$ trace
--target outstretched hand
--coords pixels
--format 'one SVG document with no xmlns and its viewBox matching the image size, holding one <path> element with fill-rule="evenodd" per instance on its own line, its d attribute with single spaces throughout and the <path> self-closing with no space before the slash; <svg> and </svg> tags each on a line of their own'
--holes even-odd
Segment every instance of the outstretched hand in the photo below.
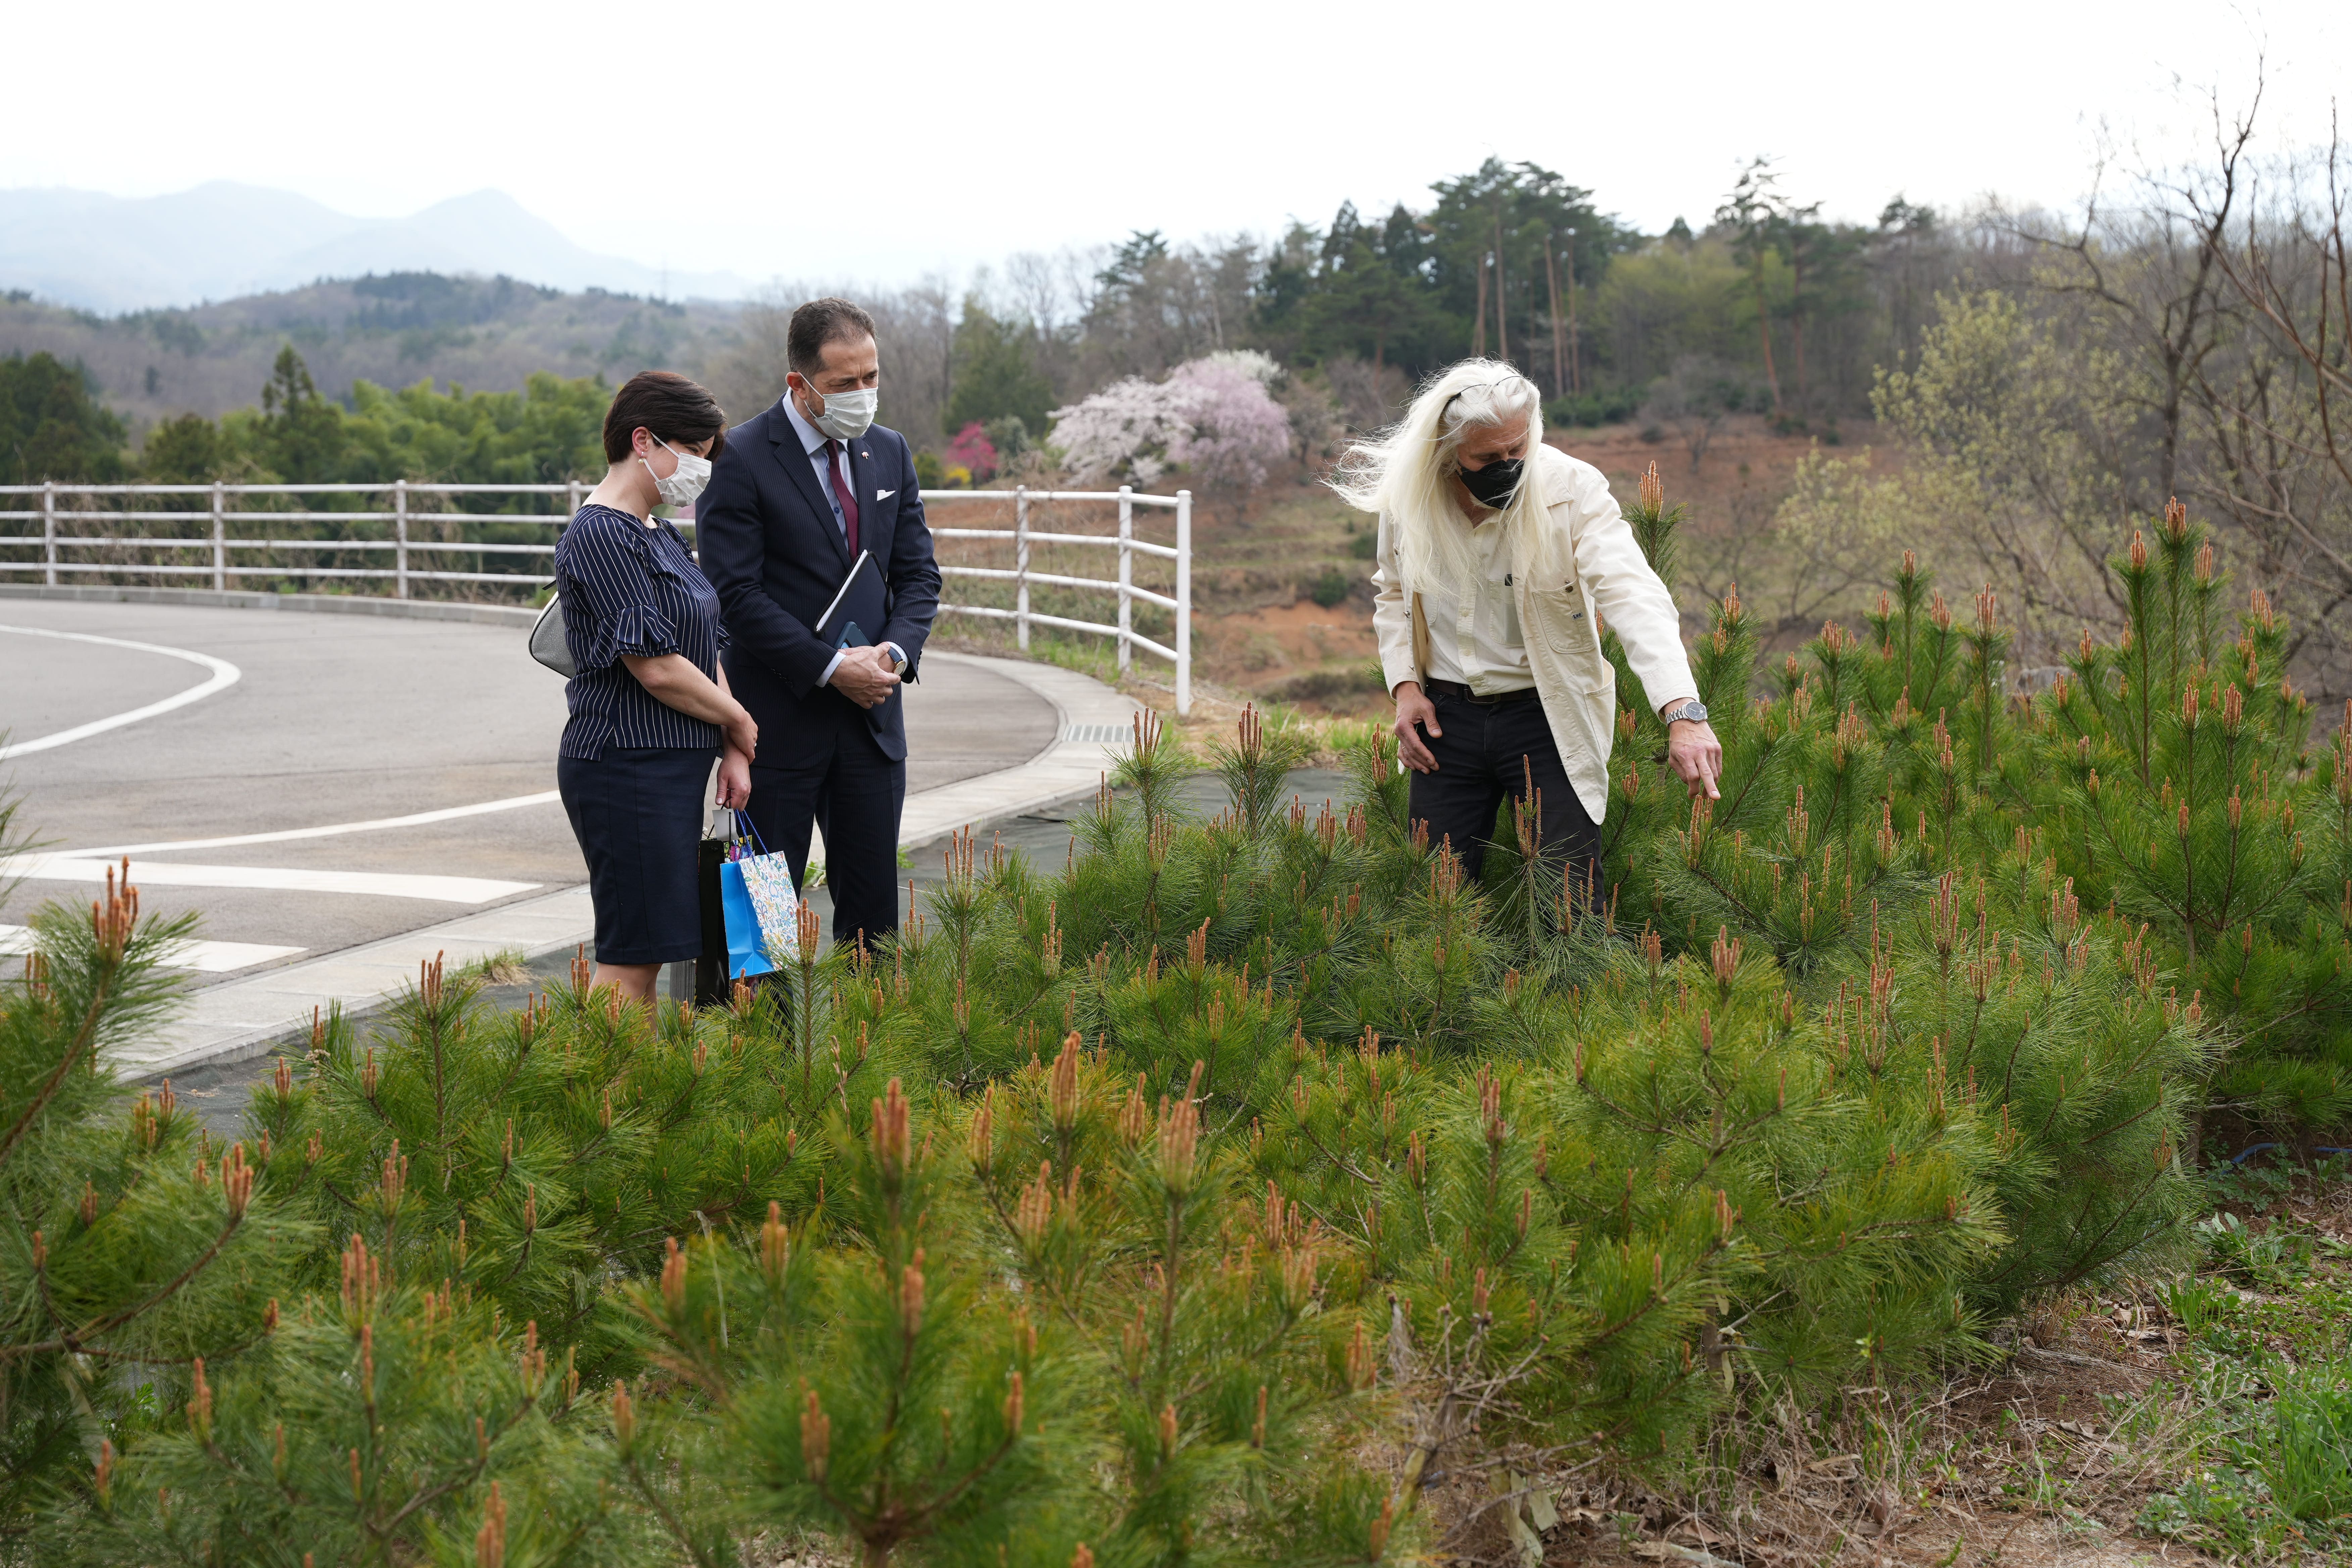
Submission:
<svg viewBox="0 0 2352 1568">
<path fill-rule="evenodd" d="M 1719 799 L 1717 782 L 1722 770 L 1722 750 L 1719 741 L 1706 721 L 1696 720 L 1681 720 L 1669 724 L 1668 765 L 1685 783 L 1690 798 Z"/>
</svg>

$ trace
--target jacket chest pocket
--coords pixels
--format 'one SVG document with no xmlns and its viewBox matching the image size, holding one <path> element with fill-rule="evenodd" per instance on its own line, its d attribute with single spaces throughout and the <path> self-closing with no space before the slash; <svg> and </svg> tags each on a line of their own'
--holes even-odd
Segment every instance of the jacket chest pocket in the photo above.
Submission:
<svg viewBox="0 0 2352 1568">
<path fill-rule="evenodd" d="M 1535 623 L 1537 636 L 1563 663 L 1568 679 L 1580 689 L 1598 689 L 1612 673 L 1601 654 L 1591 608 L 1580 581 L 1556 578 L 1539 585 L 1530 584 L 1528 595 L 1528 618 Z"/>
<path fill-rule="evenodd" d="M 1549 642 L 1561 650 L 1591 644 L 1589 609 L 1581 585 L 1572 580 L 1555 579 L 1530 583 L 1528 589 L 1529 617 L 1544 628 Z"/>
<path fill-rule="evenodd" d="M 1564 546 L 1540 542 L 1529 553 L 1524 563 L 1528 618 L 1538 624 L 1548 643 L 1565 653 L 1581 641 L 1590 644 L 1588 596 L 1576 567 L 1572 552 Z"/>
</svg>

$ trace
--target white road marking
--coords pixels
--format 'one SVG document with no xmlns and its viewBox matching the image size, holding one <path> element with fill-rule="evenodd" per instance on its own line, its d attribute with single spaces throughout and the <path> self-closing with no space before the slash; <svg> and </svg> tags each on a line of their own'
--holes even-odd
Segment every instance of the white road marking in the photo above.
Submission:
<svg viewBox="0 0 2352 1568">
<path fill-rule="evenodd" d="M 302 952 L 303 947 L 211 941 L 183 941 L 165 948 L 159 961 L 163 966 L 209 973 L 226 973 Z M 35 944 L 30 928 L 0 923 L 0 954 L 17 954 L 31 952 Z"/>
<path fill-rule="evenodd" d="M 132 880 L 148 884 L 345 893 L 478 904 L 536 889 L 537 883 L 447 876 L 193 865 L 133 858 Z M 559 802 L 561 792 L 551 791 L 394 817 L 237 836 L 29 854 L 0 859 L 0 876 L 38 880 L 99 881 L 123 857 L 141 857 L 171 851 L 290 841 L 419 826 Z M 257 949 L 264 957 L 244 960 L 247 963 L 283 955 L 279 949 Z M 199 944 L 233 947 L 250 944 Z"/>
<path fill-rule="evenodd" d="M 411 826 L 559 802 L 560 791 L 545 792 L 402 816 L 229 837 L 111 847 L 58 852 L 78 858 L 135 856 L 182 850 L 299 840 Z"/>
<path fill-rule="evenodd" d="M 131 860 L 131 879 L 145 885 L 257 889 L 272 890 L 353 894 L 413 899 L 477 905 L 533 889 L 541 884 L 449 876 L 203 865 Z M 100 882 L 115 861 L 57 854 L 30 854 L 0 859 L 0 877 L 29 879 Z"/>
<path fill-rule="evenodd" d="M 307 950 L 303 947 L 211 941 L 189 941 L 170 951 L 162 962 L 167 966 L 209 973 L 226 973 L 297 954 Z"/>
<path fill-rule="evenodd" d="M 106 637 L 0 624 L 0 632 L 116 647 L 177 658 L 201 666 L 213 672 L 208 679 L 154 703 L 32 740 L 0 746 L 0 760 L 42 751 L 87 738 L 186 706 L 236 684 L 243 674 L 237 666 L 209 655 L 169 647 Z"/>
</svg>

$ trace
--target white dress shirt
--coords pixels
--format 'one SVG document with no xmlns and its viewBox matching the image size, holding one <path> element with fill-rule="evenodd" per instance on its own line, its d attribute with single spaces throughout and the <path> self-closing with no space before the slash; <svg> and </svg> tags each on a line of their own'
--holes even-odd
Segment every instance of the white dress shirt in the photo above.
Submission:
<svg viewBox="0 0 2352 1568">
<path fill-rule="evenodd" d="M 1535 685 L 1510 578 L 1510 559 L 1501 529 L 1492 519 L 1469 531 L 1471 553 L 1479 569 L 1475 591 L 1458 595 L 1434 581 L 1423 583 L 1418 589 L 1430 633 L 1428 678 L 1465 685 L 1482 697 L 1528 689 Z M 1441 518 L 1437 526 L 1465 527 L 1457 518 Z"/>
<path fill-rule="evenodd" d="M 803 416 L 789 392 L 779 401 L 807 454 L 820 494 L 825 499 L 837 530 L 846 542 L 846 523 L 837 497 L 841 492 L 855 494 L 855 479 L 846 443 L 842 441 L 837 456 L 826 452 L 825 444 L 830 439 Z M 820 678 L 819 686 L 828 685 L 845 652 L 838 649 Z M 901 666 L 908 662 L 902 649 L 895 643 L 883 643 Z M 832 479 L 837 464 L 839 478 L 838 492 Z"/>
</svg>

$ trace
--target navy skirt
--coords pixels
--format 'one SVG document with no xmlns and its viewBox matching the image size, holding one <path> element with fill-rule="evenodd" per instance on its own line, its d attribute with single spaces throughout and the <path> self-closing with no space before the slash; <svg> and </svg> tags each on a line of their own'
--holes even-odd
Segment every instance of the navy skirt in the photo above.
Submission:
<svg viewBox="0 0 2352 1568">
<path fill-rule="evenodd" d="M 595 921 L 594 957 L 600 963 L 634 965 L 694 960 L 700 955 L 702 942 L 697 865 L 711 765 L 718 748 L 624 748 L 609 745 L 593 760 L 562 756 L 557 761 L 560 793 L 588 868 Z"/>
</svg>

